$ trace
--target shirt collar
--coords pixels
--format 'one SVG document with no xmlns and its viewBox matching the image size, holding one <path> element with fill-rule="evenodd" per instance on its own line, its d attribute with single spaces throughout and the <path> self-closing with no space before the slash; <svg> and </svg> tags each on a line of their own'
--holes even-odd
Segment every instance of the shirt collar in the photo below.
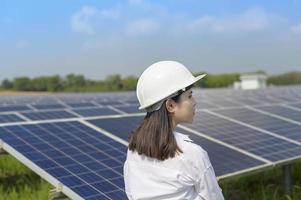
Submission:
<svg viewBox="0 0 301 200">
<path fill-rule="evenodd" d="M 194 141 L 190 139 L 189 136 L 189 135 L 184 134 L 174 131 L 174 133 L 175 137 L 179 138 L 183 140 L 192 142 Z"/>
</svg>

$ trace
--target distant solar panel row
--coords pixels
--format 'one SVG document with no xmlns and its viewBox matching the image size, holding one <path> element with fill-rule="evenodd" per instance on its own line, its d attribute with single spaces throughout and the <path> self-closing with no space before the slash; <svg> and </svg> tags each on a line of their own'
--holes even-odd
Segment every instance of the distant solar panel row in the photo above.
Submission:
<svg viewBox="0 0 301 200">
<path fill-rule="evenodd" d="M 21 114 L 32 120 L 42 120 L 59 119 L 74 118 L 78 117 L 66 111 L 60 110 L 56 110 L 58 111 L 39 111 L 25 112 L 21 112 Z"/>
</svg>

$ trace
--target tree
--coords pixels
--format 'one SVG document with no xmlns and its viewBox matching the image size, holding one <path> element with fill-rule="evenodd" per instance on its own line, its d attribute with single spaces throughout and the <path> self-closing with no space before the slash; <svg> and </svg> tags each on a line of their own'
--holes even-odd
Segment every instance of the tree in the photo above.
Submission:
<svg viewBox="0 0 301 200">
<path fill-rule="evenodd" d="M 122 80 L 123 89 L 128 91 L 129 90 L 134 90 L 136 89 L 137 81 L 138 83 L 138 78 L 137 78 L 134 76 L 128 76 L 123 79 Z"/>
<path fill-rule="evenodd" d="M 123 86 L 121 78 L 119 74 L 113 74 L 115 75 L 110 75 L 106 77 L 105 82 L 106 85 L 108 90 L 116 91 L 118 90 L 122 90 L 123 88 Z"/>
<path fill-rule="evenodd" d="M 1 87 L 4 89 L 8 89 L 6 90 L 11 89 L 13 88 L 13 82 L 7 79 L 4 79 L 2 82 Z"/>
<path fill-rule="evenodd" d="M 30 91 L 32 89 L 31 86 L 31 80 L 27 77 L 18 77 L 14 79 L 14 83 L 13 85 L 15 90 L 20 91 Z"/>
</svg>

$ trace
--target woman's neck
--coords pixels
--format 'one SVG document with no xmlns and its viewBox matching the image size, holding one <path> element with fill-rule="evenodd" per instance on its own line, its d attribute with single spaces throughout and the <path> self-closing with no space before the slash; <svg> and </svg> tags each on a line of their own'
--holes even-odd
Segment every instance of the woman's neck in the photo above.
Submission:
<svg viewBox="0 0 301 200">
<path fill-rule="evenodd" d="M 178 123 L 176 121 L 172 120 L 173 131 L 175 131 L 176 128 Z"/>
</svg>

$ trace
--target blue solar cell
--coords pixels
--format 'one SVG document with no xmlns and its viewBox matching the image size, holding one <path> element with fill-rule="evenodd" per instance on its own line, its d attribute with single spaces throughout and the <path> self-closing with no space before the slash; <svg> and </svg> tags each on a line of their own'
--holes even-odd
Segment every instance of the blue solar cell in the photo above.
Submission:
<svg viewBox="0 0 301 200">
<path fill-rule="evenodd" d="M 88 107 L 95 107 L 96 105 L 90 102 L 84 102 L 80 103 L 65 103 L 68 105 L 73 108 Z"/>
<path fill-rule="evenodd" d="M 122 190 L 117 190 L 115 191 L 114 191 L 106 193 L 106 195 L 112 199 L 127 199 L 127 198 L 125 194 Z"/>
<path fill-rule="evenodd" d="M 118 105 L 122 105 L 124 104 L 118 101 L 101 101 L 97 102 L 97 103 L 103 106 L 107 106 L 111 105 L 112 106 Z"/>
<path fill-rule="evenodd" d="M 113 195 L 113 191 L 117 191 L 121 197 L 125 197 L 124 186 L 121 180 L 123 177 L 122 171 L 124 160 L 126 153 L 126 147 L 122 144 L 114 141 L 110 138 L 78 122 L 57 122 L 55 123 L 48 123 L 32 124 L 13 126 L 8 126 L 0 127 L 0 139 L 22 154 L 46 172 L 70 188 L 85 199 L 95 196 L 111 199 Z M 74 145 L 76 140 L 80 145 Z M 68 134 L 69 138 L 64 137 Z M 93 138 L 93 143 L 90 142 Z M 100 146 L 103 148 L 98 148 Z"/>
<path fill-rule="evenodd" d="M 32 120 L 43 120 L 56 119 L 70 118 L 74 118 L 78 117 L 66 111 L 34 111 L 32 112 L 22 112 L 21 114 Z"/>
<path fill-rule="evenodd" d="M 73 187 L 84 184 L 84 182 L 80 179 L 72 175 L 68 176 L 67 176 L 59 178 L 59 180 L 63 182 L 66 186 L 71 187 Z"/>
<path fill-rule="evenodd" d="M 33 107 L 39 110 L 52 109 L 62 109 L 66 108 L 64 105 L 60 104 L 32 104 L 32 108 Z"/>
<path fill-rule="evenodd" d="M 24 121 L 23 119 L 18 116 L 14 114 L 0 114 L 0 123 L 6 123 L 15 122 L 19 122 Z"/>
<path fill-rule="evenodd" d="M 112 189 L 113 187 L 115 191 L 116 190 L 119 188 L 117 187 L 111 183 L 107 181 L 104 180 L 104 181 L 92 184 L 92 186 L 93 186 L 99 190 L 104 192 L 105 193 L 111 191 L 112 191 Z"/>
<path fill-rule="evenodd" d="M 71 187 L 71 189 L 75 191 L 81 196 L 86 198 L 87 197 L 95 195 L 98 195 L 99 193 L 96 188 L 95 190 L 94 187 L 90 185 L 86 184 L 86 185 L 77 186 L 75 187 Z"/>
<path fill-rule="evenodd" d="M 121 114 L 109 108 L 87 108 L 85 109 L 75 109 L 71 110 L 79 114 L 84 117 L 95 116 L 112 115 Z"/>
</svg>

